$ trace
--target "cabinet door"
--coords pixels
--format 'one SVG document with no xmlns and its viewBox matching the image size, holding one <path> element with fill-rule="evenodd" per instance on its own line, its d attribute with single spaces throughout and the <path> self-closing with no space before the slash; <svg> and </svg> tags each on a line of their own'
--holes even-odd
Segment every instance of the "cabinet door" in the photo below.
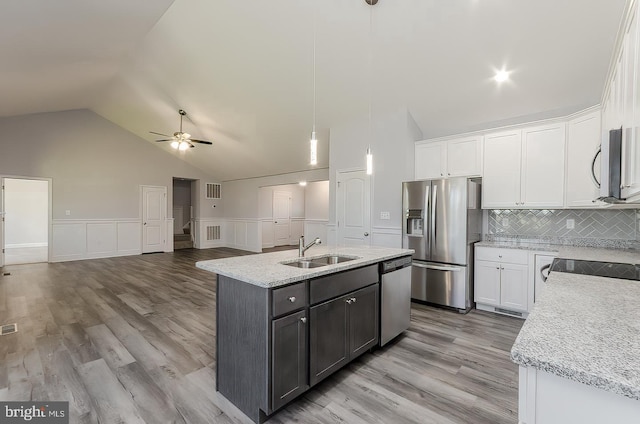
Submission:
<svg viewBox="0 0 640 424">
<path fill-rule="evenodd" d="M 307 320 L 306 311 L 301 311 L 276 320 L 272 321 L 272 370 L 271 374 L 272 384 L 272 411 L 287 403 L 308 388 L 307 375 L 308 358 L 307 343 Z"/>
<path fill-rule="evenodd" d="M 415 180 L 440 178 L 444 177 L 445 173 L 444 165 L 446 161 L 446 145 L 442 142 L 429 142 L 431 143 L 416 144 L 415 149 Z"/>
<path fill-rule="evenodd" d="M 344 296 L 310 308 L 310 320 L 309 324 L 310 334 L 310 385 L 314 385 L 347 363 L 349 359 L 348 338 L 348 307 L 347 300 L 349 296 Z"/>
<path fill-rule="evenodd" d="M 481 261 L 475 260 L 474 281 L 474 302 L 497 306 L 500 304 L 500 264 L 496 262 Z"/>
<path fill-rule="evenodd" d="M 500 304 L 504 307 L 521 311 L 528 311 L 528 278 L 527 274 L 528 268 L 526 265 L 521 265 L 502 263 L 500 267 L 501 274 L 500 279 Z"/>
<path fill-rule="evenodd" d="M 564 207 L 564 181 L 566 126 L 563 122 L 553 125 L 524 129 L 522 132 L 523 136 L 521 200 L 526 208 L 538 208 Z"/>
<path fill-rule="evenodd" d="M 600 196 L 598 188 L 594 180 L 593 173 L 600 179 L 600 163 L 601 155 L 595 156 L 600 146 L 601 128 L 601 119 L 600 112 L 596 111 L 572 120 L 568 124 L 567 157 L 566 199 L 565 204 L 570 208 L 601 206 L 604 202 L 594 200 Z"/>
<path fill-rule="evenodd" d="M 622 198 L 630 198 L 640 194 L 640 115 L 640 82 L 637 78 L 640 78 L 640 33 L 637 14 L 632 19 L 629 30 L 625 37 L 625 54 L 626 67 L 623 105 L 624 109 L 622 151 L 623 158 L 622 165 Z"/>
<path fill-rule="evenodd" d="M 357 291 L 347 297 L 349 308 L 349 340 L 350 360 L 353 359 L 378 344 L 378 295 L 379 287 L 377 284 Z"/>
<path fill-rule="evenodd" d="M 473 137 L 456 140 L 451 140 L 447 142 L 446 167 L 447 177 L 470 176 L 481 176 L 482 160 L 482 136 Z"/>
<path fill-rule="evenodd" d="M 483 208 L 514 208 L 520 206 L 520 182 L 521 160 L 521 130 L 516 130 L 507 132 L 495 133 L 486 135 L 484 143 L 483 168 L 482 200 Z"/>
</svg>

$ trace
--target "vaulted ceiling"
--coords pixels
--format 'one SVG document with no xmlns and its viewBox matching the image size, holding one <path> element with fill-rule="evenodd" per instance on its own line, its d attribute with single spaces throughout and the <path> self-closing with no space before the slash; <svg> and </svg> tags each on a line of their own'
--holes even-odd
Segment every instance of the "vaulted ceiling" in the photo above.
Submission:
<svg viewBox="0 0 640 424">
<path fill-rule="evenodd" d="M 186 109 L 191 120 L 185 121 L 185 130 L 197 138 L 213 140 L 213 146 L 199 146 L 179 154 L 166 143 L 154 144 L 223 180 L 312 169 L 308 162 L 308 142 L 313 120 L 313 32 L 316 25 L 317 119 L 320 150 L 318 167 L 327 167 L 329 128 L 366 115 L 371 97 L 374 118 L 406 106 L 426 137 L 447 135 L 493 125 L 566 114 L 599 103 L 617 33 L 628 0 L 381 0 L 372 8 L 362 0 L 239 1 L 235 0 L 26 0 L 3 3 L 0 14 L 0 117 L 87 107 L 152 143 L 156 137 L 148 132 L 174 133 L 179 125 L 178 109 Z M 503 68 L 511 72 L 511 80 L 499 86 L 491 79 L 497 69 Z"/>
</svg>

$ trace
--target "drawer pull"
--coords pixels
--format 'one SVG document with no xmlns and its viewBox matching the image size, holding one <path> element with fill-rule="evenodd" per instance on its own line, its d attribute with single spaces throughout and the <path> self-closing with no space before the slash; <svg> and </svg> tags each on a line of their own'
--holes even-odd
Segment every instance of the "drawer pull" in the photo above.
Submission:
<svg viewBox="0 0 640 424">
<path fill-rule="evenodd" d="M 292 296 L 287 299 L 292 303 L 294 303 L 296 301 L 296 297 L 294 296 Z"/>
</svg>

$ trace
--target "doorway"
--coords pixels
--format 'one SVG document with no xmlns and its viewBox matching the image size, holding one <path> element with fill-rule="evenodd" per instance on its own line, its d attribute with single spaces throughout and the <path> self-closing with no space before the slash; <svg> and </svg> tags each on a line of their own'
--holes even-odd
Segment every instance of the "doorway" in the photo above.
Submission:
<svg viewBox="0 0 640 424">
<path fill-rule="evenodd" d="M 364 170 L 337 172 L 336 214 L 337 220 L 337 240 L 338 244 L 347 246 L 354 245 L 370 245 L 370 176 Z"/>
<path fill-rule="evenodd" d="M 173 228 L 174 250 L 193 248 L 195 243 L 194 224 L 194 199 L 192 195 L 196 193 L 195 180 L 183 178 L 179 178 L 173 177 Z"/>
<path fill-rule="evenodd" d="M 4 254 L 0 254 L 0 266 L 44 262 L 49 262 L 49 230 L 50 202 L 49 198 L 50 184 L 49 180 L 18 178 L 2 178 L 2 200 L 0 200 L 0 210 L 3 220 L 0 230 L 0 241 L 2 245 Z"/>
</svg>

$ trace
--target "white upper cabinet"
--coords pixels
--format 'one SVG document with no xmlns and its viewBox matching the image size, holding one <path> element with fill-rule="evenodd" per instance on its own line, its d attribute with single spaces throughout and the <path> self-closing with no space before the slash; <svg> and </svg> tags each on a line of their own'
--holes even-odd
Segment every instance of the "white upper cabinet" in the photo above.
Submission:
<svg viewBox="0 0 640 424">
<path fill-rule="evenodd" d="M 600 179 L 600 163 L 601 155 L 597 155 L 601 142 L 601 116 L 598 110 L 576 118 L 568 122 L 566 174 L 566 191 L 565 207 L 570 208 L 591 208 L 604 205 L 604 203 L 596 200 L 600 195 L 598 186 L 594 178 Z"/>
<path fill-rule="evenodd" d="M 428 179 L 432 179 L 465 176 L 471 177 L 476 176 L 481 176 L 482 158 L 482 136 L 468 137 L 441 141 L 421 142 L 416 144 L 415 149 L 415 180 Z"/>
<path fill-rule="evenodd" d="M 482 188 L 482 202 L 483 208 L 515 208 L 520 206 L 521 145 L 522 135 L 521 130 L 514 130 L 505 132 L 486 134 L 484 144 L 484 170 Z"/>
<path fill-rule="evenodd" d="M 442 142 L 432 142 L 430 143 L 416 144 L 415 149 L 415 179 L 417 180 L 443 178 L 445 174 L 446 158 L 446 145 Z"/>
<path fill-rule="evenodd" d="M 566 128 L 565 123 L 561 123 L 546 126 L 522 129 L 522 163 L 521 186 L 521 205 L 530 208 L 550 208 L 554 207 L 561 208 L 564 204 L 564 175 Z"/>
<path fill-rule="evenodd" d="M 482 176 L 482 136 L 469 137 L 447 141 L 447 151 L 446 172 L 448 177 L 471 176 Z"/>
<path fill-rule="evenodd" d="M 622 99 L 622 125 L 623 129 L 622 142 L 622 173 L 621 177 L 622 198 L 632 198 L 640 194 L 640 137 L 638 133 L 640 129 L 640 91 L 638 78 L 640 78 L 640 47 L 638 17 L 636 12 L 629 25 L 623 43 L 622 65 L 624 69 L 624 79 Z"/>
<path fill-rule="evenodd" d="M 564 172 L 565 136 L 566 128 L 564 122 L 550 125 L 520 129 L 485 135 L 484 155 L 483 196 L 483 208 L 562 208 L 564 203 Z"/>
</svg>

